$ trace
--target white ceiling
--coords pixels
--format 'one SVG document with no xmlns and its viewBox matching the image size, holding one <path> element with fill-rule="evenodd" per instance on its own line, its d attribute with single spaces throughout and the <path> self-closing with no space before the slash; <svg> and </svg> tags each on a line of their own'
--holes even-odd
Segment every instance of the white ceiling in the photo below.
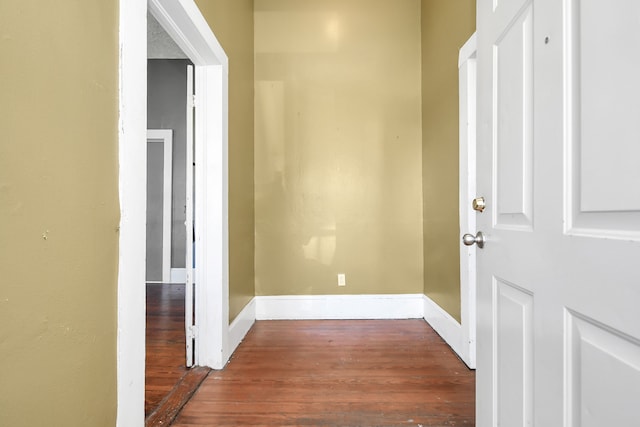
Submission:
<svg viewBox="0 0 640 427">
<path fill-rule="evenodd" d="M 180 48 L 165 31 L 154 17 L 149 12 L 147 15 L 147 55 L 148 59 L 189 59 Z"/>
</svg>

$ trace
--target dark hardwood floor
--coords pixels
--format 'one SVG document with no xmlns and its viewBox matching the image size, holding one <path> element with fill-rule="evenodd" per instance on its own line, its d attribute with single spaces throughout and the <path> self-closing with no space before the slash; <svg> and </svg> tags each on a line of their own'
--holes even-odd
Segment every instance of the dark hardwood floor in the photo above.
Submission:
<svg viewBox="0 0 640 427">
<path fill-rule="evenodd" d="M 210 369 L 201 367 L 186 369 L 185 350 L 185 320 L 184 311 L 185 285 L 149 284 L 147 288 L 147 308 L 146 355 L 145 426 L 149 427 L 162 426 L 168 426 L 209 373 Z"/>
<path fill-rule="evenodd" d="M 475 426 L 475 374 L 466 367 L 436 333 L 423 320 L 351 321 L 322 321 L 260 321 L 256 323 L 223 371 L 212 371 L 172 424 L 176 427 L 216 426 Z"/>
<path fill-rule="evenodd" d="M 185 332 L 184 307 L 185 285 L 147 284 L 146 347 L 145 396 L 145 416 L 151 414 L 171 391 L 187 371 L 185 363 Z"/>
</svg>

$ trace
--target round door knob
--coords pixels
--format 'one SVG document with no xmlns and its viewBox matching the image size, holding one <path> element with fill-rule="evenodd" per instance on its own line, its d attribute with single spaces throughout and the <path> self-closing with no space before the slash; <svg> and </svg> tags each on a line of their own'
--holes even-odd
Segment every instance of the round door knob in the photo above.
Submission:
<svg viewBox="0 0 640 427">
<path fill-rule="evenodd" d="M 465 246 L 471 246 L 476 243 L 479 248 L 484 248 L 485 238 L 482 232 L 480 230 L 475 236 L 471 234 L 464 234 L 462 239 Z"/>
</svg>

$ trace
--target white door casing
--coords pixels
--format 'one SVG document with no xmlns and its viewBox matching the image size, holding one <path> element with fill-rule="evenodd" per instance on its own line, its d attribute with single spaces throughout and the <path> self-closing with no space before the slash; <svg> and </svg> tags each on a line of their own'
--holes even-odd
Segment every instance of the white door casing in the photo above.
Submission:
<svg viewBox="0 0 640 427">
<path fill-rule="evenodd" d="M 229 326 L 228 313 L 228 178 L 227 154 L 228 134 L 228 59 L 193 0 L 131 0 L 120 3 L 119 96 L 119 189 L 121 211 L 118 276 L 117 398 L 117 427 L 144 426 L 145 312 L 145 238 L 146 116 L 146 26 L 147 8 L 195 65 L 195 82 L 200 98 L 195 120 L 196 157 L 202 165 L 195 177 L 195 186 L 199 192 L 195 215 L 196 229 L 196 264 L 202 267 L 196 271 L 195 282 L 201 284 L 196 304 L 197 322 L 199 329 L 195 358 L 195 364 L 221 369 L 232 353 L 228 345 Z"/>
<path fill-rule="evenodd" d="M 173 133 L 172 129 L 147 129 L 147 144 L 162 144 L 163 150 L 163 169 L 162 173 L 163 177 L 162 208 L 162 259 L 161 263 L 162 267 L 162 283 L 170 283 L 171 259 L 171 253 L 172 195 Z M 147 278 L 147 283 L 152 282 Z"/>
<path fill-rule="evenodd" d="M 195 264 L 199 267 L 195 270 L 194 283 L 198 284 L 198 290 L 195 300 L 195 323 L 198 327 L 195 349 L 194 364 L 221 369 L 229 358 L 231 352 L 228 346 L 228 161 L 228 58 L 195 3 L 189 0 L 149 0 L 149 11 L 195 65 L 195 85 L 198 95 L 194 116 L 195 157 L 201 166 L 196 169 L 194 179 L 195 197 Z"/>
<path fill-rule="evenodd" d="M 485 247 L 477 252 L 478 288 L 477 374 L 477 426 L 587 427 L 640 424 L 640 309 L 640 270 L 635 267 L 640 257 L 640 168 L 635 167 L 640 154 L 640 3 L 634 0 L 599 2 L 589 0 L 478 0 L 478 100 L 477 195 L 487 199 L 487 210 L 477 215 L 477 228 L 486 234 Z"/>
<path fill-rule="evenodd" d="M 460 189 L 459 210 L 461 235 L 476 229 L 476 218 L 470 202 L 476 195 L 476 105 L 476 37 L 474 33 L 460 50 L 458 66 L 459 70 L 459 175 Z M 476 247 L 460 245 L 461 320 L 461 343 L 459 355 L 469 368 L 474 369 L 476 364 Z"/>
</svg>

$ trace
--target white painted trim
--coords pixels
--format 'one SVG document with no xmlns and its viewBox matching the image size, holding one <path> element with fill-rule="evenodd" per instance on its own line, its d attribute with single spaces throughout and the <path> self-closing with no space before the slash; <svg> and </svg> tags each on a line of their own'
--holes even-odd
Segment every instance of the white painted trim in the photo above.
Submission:
<svg viewBox="0 0 640 427">
<path fill-rule="evenodd" d="M 425 295 L 423 295 L 423 318 L 443 339 L 453 350 L 469 367 L 468 356 L 468 346 L 463 346 L 462 327 L 458 322 L 435 302 Z"/>
<path fill-rule="evenodd" d="M 149 10 L 160 24 L 195 64 L 195 84 L 197 95 L 195 113 L 195 157 L 198 164 L 195 173 L 195 203 L 194 207 L 196 234 L 195 248 L 196 264 L 200 267 L 194 272 L 195 292 L 195 320 L 198 331 L 195 341 L 195 364 L 221 370 L 230 355 L 228 347 L 228 172 L 227 164 L 228 126 L 228 58 L 193 1 L 187 0 L 149 0 Z"/>
<path fill-rule="evenodd" d="M 186 66 L 187 71 L 186 100 L 185 104 L 186 108 L 186 124 L 185 187 L 185 236 L 186 236 L 184 277 L 185 289 L 185 327 L 186 367 L 192 367 L 194 363 L 194 344 L 196 337 L 193 337 L 194 326 L 194 258 L 193 260 L 195 242 L 194 223 L 194 68 L 190 64 Z"/>
<path fill-rule="evenodd" d="M 477 78 L 476 67 L 476 38 L 475 33 L 460 50 L 459 63 L 459 194 L 460 239 L 464 233 L 476 234 L 476 212 L 471 209 L 471 202 L 475 197 L 484 196 L 476 193 L 476 82 Z M 476 360 L 476 258 L 477 246 L 465 246 L 460 242 L 460 262 L 461 328 L 462 334 L 461 343 L 465 343 L 461 351 L 457 351 L 470 368 L 475 368 Z"/>
<path fill-rule="evenodd" d="M 196 341 L 196 364 L 217 369 L 223 368 L 231 354 L 228 345 L 229 322 L 228 255 L 228 78 L 228 69 L 224 66 L 195 66 L 195 85 L 198 96 L 195 112 L 195 156 L 198 166 L 195 170 L 195 263 L 197 267 L 194 273 L 196 290 L 195 317 L 199 332 Z"/>
<path fill-rule="evenodd" d="M 423 311 L 422 294 L 395 294 L 389 295 L 382 294 L 378 295 L 315 295 L 298 296 L 294 295 L 282 296 L 255 296 L 256 306 L 256 320 L 315 319 L 396 319 L 423 318 Z"/>
<path fill-rule="evenodd" d="M 464 62 L 471 58 L 476 58 L 477 46 L 477 37 L 475 31 L 460 49 L 459 52 L 458 67 L 460 68 Z"/>
<path fill-rule="evenodd" d="M 120 3 L 119 16 L 119 119 L 118 127 L 119 149 L 119 190 L 120 212 L 118 268 L 117 347 L 117 427 L 144 426 L 145 322 L 145 308 L 146 196 L 146 146 L 145 142 L 147 114 L 146 103 L 146 28 L 147 6 L 145 0 L 132 0 Z"/>
<path fill-rule="evenodd" d="M 200 150 L 202 162 L 206 171 L 202 173 L 196 201 L 196 219 L 200 217 L 201 237 L 196 241 L 198 284 L 196 321 L 200 321 L 197 344 L 196 364 L 221 369 L 230 354 L 227 344 L 229 331 L 228 310 L 228 174 L 227 165 L 228 59 L 193 0 L 149 0 L 148 9 L 196 66 L 196 81 L 202 104 L 200 115 L 196 111 L 196 151 Z M 130 0 L 119 4 L 119 191 L 121 211 L 118 276 L 117 397 L 117 427 L 144 426 L 145 316 L 146 144 L 139 143 L 145 140 L 146 126 L 146 28 L 147 2 L 143 0 Z"/>
<path fill-rule="evenodd" d="M 251 328 L 256 320 L 256 301 L 254 297 L 236 317 L 229 327 L 229 350 L 231 354 L 235 351 Z"/>
<path fill-rule="evenodd" d="M 147 281 L 146 284 L 149 285 L 159 285 L 170 286 L 174 285 L 177 286 L 181 286 L 185 284 L 177 283 L 171 283 L 159 281 Z"/>
<path fill-rule="evenodd" d="M 186 275 L 187 271 L 186 268 L 171 268 L 170 275 L 170 281 L 166 283 L 177 284 L 185 284 L 186 282 Z M 192 270 L 194 275 L 195 277 L 195 269 Z"/>
<path fill-rule="evenodd" d="M 149 0 L 148 4 L 149 10 L 163 28 L 195 65 L 199 66 L 221 65 L 228 68 L 228 58 L 226 54 L 193 0 Z"/>
<path fill-rule="evenodd" d="M 186 283 L 186 268 L 171 268 L 170 273 L 170 279 L 169 283 L 183 284 Z"/>
<path fill-rule="evenodd" d="M 147 143 L 163 143 L 163 224 L 162 261 L 162 282 L 167 283 L 170 281 L 171 273 L 171 256 L 172 196 L 172 190 L 173 136 L 173 131 L 170 129 L 147 129 Z"/>
</svg>

